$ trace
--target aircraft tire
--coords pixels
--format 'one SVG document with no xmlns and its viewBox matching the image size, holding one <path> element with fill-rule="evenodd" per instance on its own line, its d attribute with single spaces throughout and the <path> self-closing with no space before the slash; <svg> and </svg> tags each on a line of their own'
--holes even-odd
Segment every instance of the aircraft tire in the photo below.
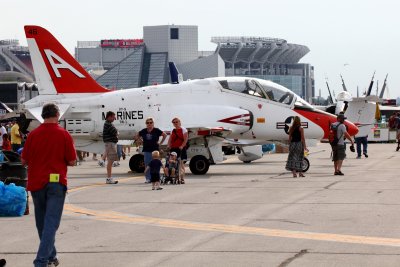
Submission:
<svg viewBox="0 0 400 267">
<path fill-rule="evenodd" d="M 310 161 L 305 157 L 304 156 L 303 163 L 303 172 L 307 172 L 310 166 Z"/>
<path fill-rule="evenodd" d="M 194 175 L 203 175 L 207 173 L 209 169 L 210 164 L 208 159 L 205 157 L 201 155 L 197 155 L 192 158 L 191 158 L 189 163 L 189 167 L 191 171 Z"/>
<path fill-rule="evenodd" d="M 243 162 L 249 164 L 247 163 L 251 163 L 251 161 L 243 161 Z"/>
<path fill-rule="evenodd" d="M 144 156 L 141 154 L 136 154 L 132 156 L 129 161 L 129 166 L 132 171 L 139 173 L 143 173 L 145 169 L 144 160 Z"/>
</svg>

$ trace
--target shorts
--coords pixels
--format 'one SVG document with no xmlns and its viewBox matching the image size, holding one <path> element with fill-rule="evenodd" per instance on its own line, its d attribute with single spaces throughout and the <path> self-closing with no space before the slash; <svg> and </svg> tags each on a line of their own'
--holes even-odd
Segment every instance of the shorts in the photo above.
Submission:
<svg viewBox="0 0 400 267">
<path fill-rule="evenodd" d="M 333 154 L 332 157 L 332 161 L 335 161 L 344 160 L 346 156 L 345 151 L 345 146 L 343 145 L 335 145 L 337 146 L 333 146 L 332 149 Z"/>
<path fill-rule="evenodd" d="M 160 180 L 160 173 L 151 173 L 151 181 L 152 183 L 157 182 L 161 181 Z"/>
<path fill-rule="evenodd" d="M 108 161 L 113 161 L 111 162 L 118 161 L 117 148 L 117 144 L 115 143 L 110 142 L 106 142 L 105 145 L 105 156 Z"/>
</svg>

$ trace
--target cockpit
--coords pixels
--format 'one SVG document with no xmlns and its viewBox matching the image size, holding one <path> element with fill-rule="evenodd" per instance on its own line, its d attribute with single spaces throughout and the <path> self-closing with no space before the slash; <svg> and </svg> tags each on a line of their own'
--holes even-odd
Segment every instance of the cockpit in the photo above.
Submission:
<svg viewBox="0 0 400 267">
<path fill-rule="evenodd" d="M 294 98 L 294 94 L 289 90 L 279 85 L 271 83 L 270 81 L 254 79 L 228 79 L 224 80 L 219 80 L 220 85 L 225 89 L 230 90 L 260 98 L 266 99 L 288 105 L 291 105 Z"/>
</svg>

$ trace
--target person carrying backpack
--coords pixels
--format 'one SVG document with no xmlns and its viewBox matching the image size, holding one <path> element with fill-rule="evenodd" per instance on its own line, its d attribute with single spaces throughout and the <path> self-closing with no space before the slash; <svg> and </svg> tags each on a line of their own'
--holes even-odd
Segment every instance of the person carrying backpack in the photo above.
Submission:
<svg viewBox="0 0 400 267">
<path fill-rule="evenodd" d="M 355 151 L 354 144 L 354 142 L 351 137 L 348 133 L 346 129 L 346 127 L 344 123 L 345 119 L 348 119 L 343 115 L 345 114 L 339 114 L 337 117 L 337 122 L 333 123 L 331 126 L 331 130 L 335 133 L 337 140 L 330 141 L 332 148 L 332 160 L 334 163 L 334 175 L 344 175 L 344 174 L 341 170 L 342 165 L 343 161 L 346 156 L 345 151 L 345 146 L 344 139 L 346 138 L 351 141 L 351 145 L 350 149 L 353 153 Z"/>
</svg>

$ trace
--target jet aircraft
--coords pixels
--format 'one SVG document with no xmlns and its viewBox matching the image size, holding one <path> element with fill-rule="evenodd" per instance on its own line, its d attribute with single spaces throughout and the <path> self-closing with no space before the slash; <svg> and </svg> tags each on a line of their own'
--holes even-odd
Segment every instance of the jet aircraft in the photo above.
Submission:
<svg viewBox="0 0 400 267">
<path fill-rule="evenodd" d="M 223 142 L 250 148 L 241 155 L 241 161 L 250 161 L 258 158 L 251 148 L 257 145 L 276 140 L 284 141 L 288 140 L 288 130 L 294 116 L 300 116 L 306 137 L 319 140 L 328 136 L 330 124 L 336 121 L 336 116 L 314 108 L 294 93 L 284 87 L 269 81 L 246 77 L 219 77 L 187 81 L 176 84 L 167 84 L 120 90 L 109 90 L 99 85 L 47 30 L 38 26 L 24 26 L 39 91 L 38 96 L 24 103 L 20 108 L 19 112 L 24 121 L 23 129 L 32 130 L 43 121 L 40 115 L 42 107 L 46 102 L 56 103 L 60 109 L 60 124 L 72 135 L 77 149 L 85 151 L 99 153 L 103 153 L 102 132 L 106 112 L 110 110 L 116 113 L 115 125 L 119 132 L 119 140 L 131 140 L 136 133 L 145 127 L 145 118 L 153 117 L 157 127 L 167 132 L 172 130 L 171 118 L 180 117 L 184 126 L 188 129 L 190 146 L 188 150 L 190 171 L 195 174 L 206 174 L 210 165 L 223 161 L 221 147 Z M 130 158 L 130 169 L 143 172 L 143 155 L 137 154 Z M 350 122 L 346 122 L 350 134 L 355 135 L 359 129 Z"/>
</svg>

